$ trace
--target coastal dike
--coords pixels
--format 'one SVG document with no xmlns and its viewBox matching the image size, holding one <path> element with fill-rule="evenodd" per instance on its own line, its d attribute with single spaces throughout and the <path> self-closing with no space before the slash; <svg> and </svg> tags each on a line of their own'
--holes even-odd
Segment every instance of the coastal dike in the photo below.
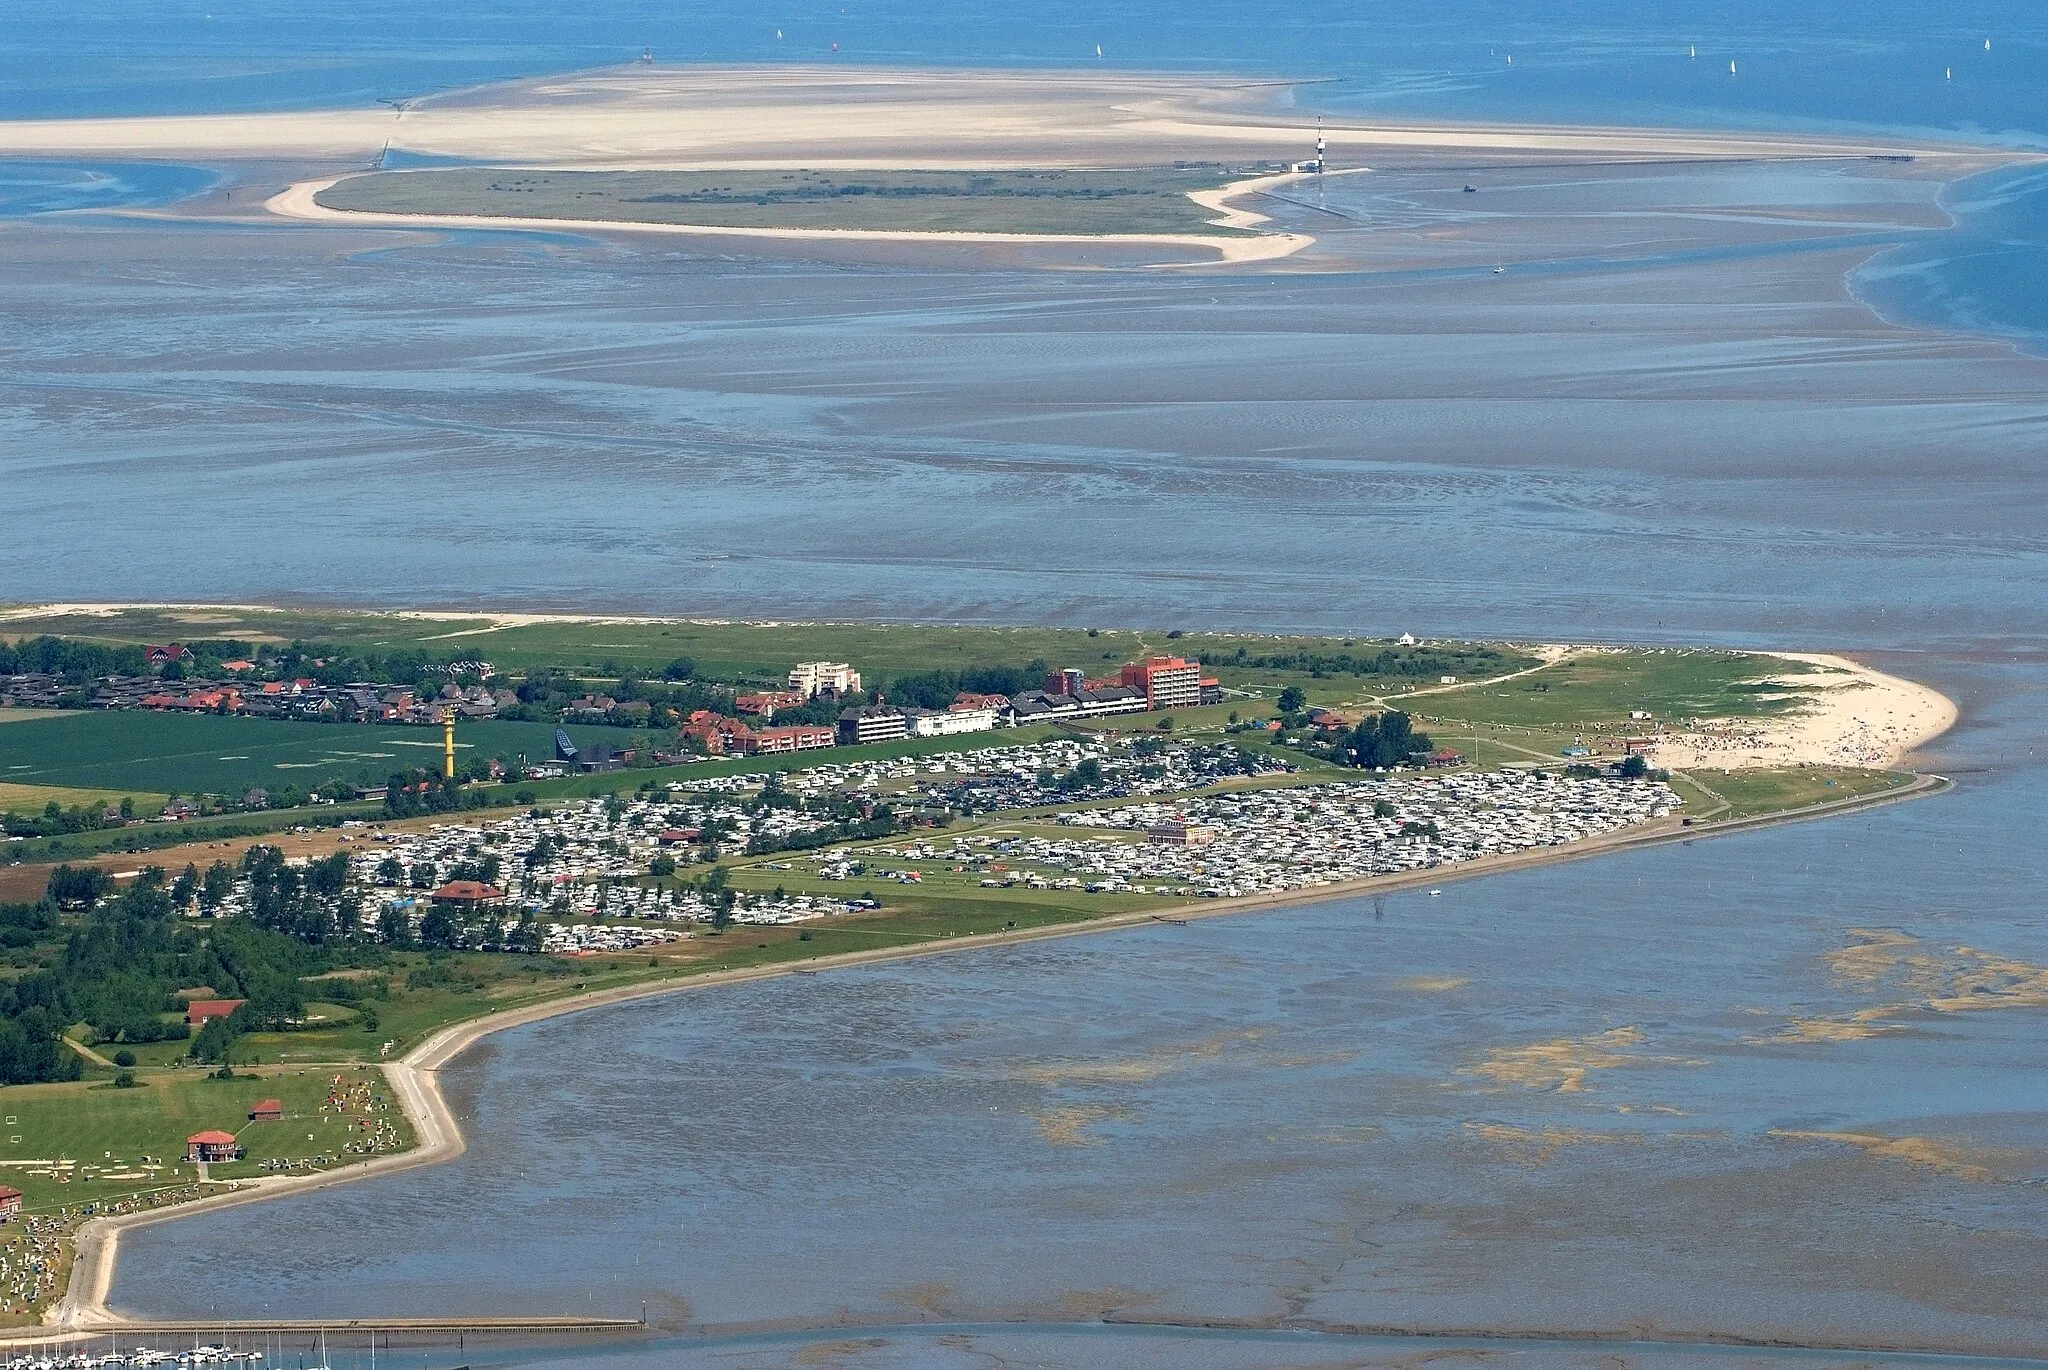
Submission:
<svg viewBox="0 0 2048 1370">
<path fill-rule="evenodd" d="M 1122 913 L 1085 922 L 940 939 L 910 946 L 819 957 L 809 962 L 723 971 L 588 992 L 496 1013 L 443 1028 L 383 1069 L 419 1138 L 416 1148 L 315 1175 L 264 1178 L 180 1206 L 89 1221 L 79 1229 L 68 1291 L 46 1316 L 44 1325 L 0 1334 L 0 1345 L 45 1344 L 56 1338 L 194 1331 L 248 1332 L 308 1330 L 407 1331 L 422 1333 L 615 1333 L 641 1326 L 637 1320 L 548 1315 L 502 1318 L 391 1319 L 325 1323 L 295 1321 L 195 1324 L 127 1316 L 108 1307 L 122 1236 L 127 1231 L 218 1209 L 281 1198 L 449 1161 L 463 1153 L 468 1142 L 439 1085 L 439 1071 L 477 1041 L 501 1030 L 589 1009 L 694 990 L 1060 938 L 1077 937 L 1153 924 L 1171 925 L 1372 894 L 1394 893 L 1542 866 L 1573 862 L 1628 849 L 1680 843 L 1832 817 L 1944 793 L 1955 783 L 1942 775 L 1924 773 L 1900 788 L 1760 816 L 1691 824 L 1674 817 L 1566 846 L 1523 851 L 1432 869 L 1331 884 L 1324 887 L 1207 901 L 1166 910 Z"/>
</svg>

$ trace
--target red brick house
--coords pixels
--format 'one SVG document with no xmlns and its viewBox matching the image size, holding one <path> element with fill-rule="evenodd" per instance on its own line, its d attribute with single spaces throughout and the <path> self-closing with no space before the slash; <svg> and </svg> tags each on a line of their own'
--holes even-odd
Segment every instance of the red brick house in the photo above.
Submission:
<svg viewBox="0 0 2048 1370">
<path fill-rule="evenodd" d="M 242 1159 L 244 1151 L 233 1134 L 218 1130 L 207 1130 L 188 1136 L 186 1157 L 188 1161 L 201 1162 L 222 1162 Z"/>
<path fill-rule="evenodd" d="M 284 1114 L 281 1100 L 276 1098 L 267 1098 L 256 1103 L 249 1112 L 248 1119 L 253 1122 L 282 1121 Z"/>
<path fill-rule="evenodd" d="M 10 1186 L 0 1185 L 0 1222 L 5 1222 L 21 1215 L 24 1198 L 23 1192 Z"/>
</svg>

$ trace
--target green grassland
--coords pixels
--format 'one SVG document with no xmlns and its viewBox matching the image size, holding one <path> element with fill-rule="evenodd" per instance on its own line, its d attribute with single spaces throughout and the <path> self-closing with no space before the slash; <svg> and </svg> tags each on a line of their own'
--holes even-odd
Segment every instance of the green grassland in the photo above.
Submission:
<svg viewBox="0 0 2048 1370">
<path fill-rule="evenodd" d="M 1704 772 L 1684 776 L 1680 793 L 1689 788 L 1701 792 L 1705 803 L 1687 793 L 1688 811 L 1702 818 L 1720 821 L 1751 817 L 1888 792 L 1909 784 L 1915 778 L 1909 773 L 1834 767 L 1812 767 L 1792 769 L 1764 769 L 1726 773 Z"/>
<path fill-rule="evenodd" d="M 224 638 L 255 642 L 314 641 L 366 652 L 421 651 L 440 656 L 475 654 L 507 672 L 552 665 L 593 680 L 616 678 L 623 670 L 652 675 L 679 656 L 693 659 L 700 677 L 780 682 L 796 660 L 824 659 L 853 662 L 871 679 L 979 665 L 1019 665 L 1035 660 L 1106 675 L 1139 656 L 1168 653 L 1197 657 L 1213 667 L 1236 670 L 1236 659 L 1304 652 L 1374 654 L 1393 645 L 1378 639 L 1194 632 L 1172 629 L 1016 627 L 898 624 L 712 622 L 600 619 L 523 623 L 489 617 L 425 618 L 399 613 L 210 608 L 149 609 L 9 618 L 0 630 L 9 640 L 47 634 L 115 645 Z M 1495 675 L 1534 664 L 1534 659 L 1510 646 L 1486 644 Z M 1411 676 L 1386 679 L 1388 688 L 1417 684 Z"/>
<path fill-rule="evenodd" d="M 578 171 L 472 168 L 372 173 L 349 177 L 318 193 L 315 201 L 325 208 L 350 211 L 653 223 L 723 227 L 1048 234 L 1190 234 L 1243 237 L 1247 231 L 1216 226 L 1215 213 L 1188 199 L 1188 192 L 1218 188 L 1236 178 L 1224 167 L 1118 170 L 900 171 Z"/>
<path fill-rule="evenodd" d="M 1525 727 L 1550 727 L 1625 723 L 1630 710 L 1643 710 L 1668 723 L 1696 717 L 1766 716 L 1796 708 L 1804 696 L 1757 684 L 1761 678 L 1806 672 L 1805 666 L 1759 655 L 1711 650 L 1684 651 L 1632 649 L 1580 654 L 1528 677 L 1491 687 L 1420 696 L 1412 702 L 1415 710 L 1449 718 Z"/>
<path fill-rule="evenodd" d="M 244 1161 L 210 1167 L 214 1179 L 247 1178 L 261 1173 L 264 1159 L 339 1156 L 351 1137 L 346 1123 L 321 1109 L 338 1069 L 239 1072 L 233 1080 L 219 1080 L 198 1069 L 140 1073 L 135 1088 L 116 1088 L 105 1080 L 9 1087 L 0 1103 L 0 1178 L 22 1190 L 30 1211 L 91 1202 L 105 1203 L 161 1187 L 191 1184 L 195 1168 L 184 1160 L 185 1139 L 194 1132 L 213 1128 L 236 1134 L 249 1153 Z M 285 1104 L 284 1122 L 251 1123 L 247 1115 L 257 1101 L 273 1096 Z M 372 1081 L 377 1092 L 389 1095 L 381 1074 L 348 1067 L 347 1079 Z M 399 1127 L 402 1146 L 412 1143 L 410 1126 L 394 1103 L 387 1115 Z M 145 1161 L 162 1169 L 137 1176 Z M 69 1159 L 73 1166 L 50 1166 Z"/>
</svg>

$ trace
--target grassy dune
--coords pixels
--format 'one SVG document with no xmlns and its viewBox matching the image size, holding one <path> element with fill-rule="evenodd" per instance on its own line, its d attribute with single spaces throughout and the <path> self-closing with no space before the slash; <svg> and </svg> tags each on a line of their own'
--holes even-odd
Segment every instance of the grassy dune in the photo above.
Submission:
<svg viewBox="0 0 2048 1370">
<path fill-rule="evenodd" d="M 373 173 L 345 179 L 314 197 L 323 208 L 349 211 L 582 220 L 751 228 L 1050 234 L 1193 234 L 1229 237 L 1247 236 L 1244 230 L 1216 227 L 1213 213 L 1190 200 L 1187 192 L 1217 188 L 1235 178 L 1226 167 L 1118 170 L 905 171 L 555 171 L 479 168 Z"/>
</svg>

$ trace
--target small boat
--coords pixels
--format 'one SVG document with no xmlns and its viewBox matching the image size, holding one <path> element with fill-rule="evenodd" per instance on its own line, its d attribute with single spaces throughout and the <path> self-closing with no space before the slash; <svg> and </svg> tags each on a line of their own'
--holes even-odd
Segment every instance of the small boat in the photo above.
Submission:
<svg viewBox="0 0 2048 1370">
<path fill-rule="evenodd" d="M 1477 189 L 1475 185 L 1467 184 L 1463 188 L 1463 193 L 1476 193 Z"/>
<path fill-rule="evenodd" d="M 1441 895 L 1442 891 L 1434 888 L 1427 891 L 1428 897 L 1437 897 Z"/>
</svg>

